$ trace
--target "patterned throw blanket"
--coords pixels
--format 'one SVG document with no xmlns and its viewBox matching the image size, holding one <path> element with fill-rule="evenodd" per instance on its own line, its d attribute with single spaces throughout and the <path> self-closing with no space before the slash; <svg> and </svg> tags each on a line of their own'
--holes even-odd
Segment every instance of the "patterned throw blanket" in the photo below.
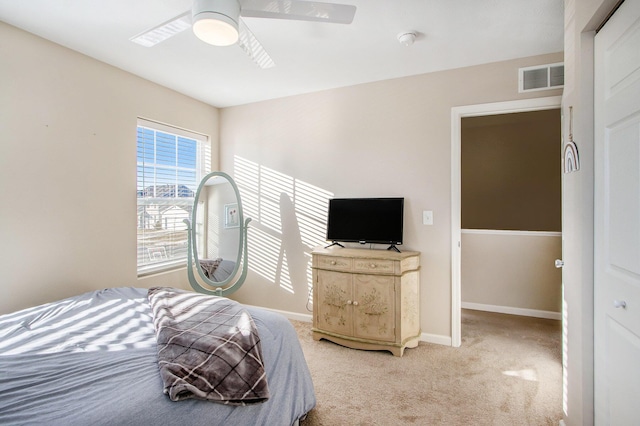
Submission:
<svg viewBox="0 0 640 426">
<path fill-rule="evenodd" d="M 221 258 L 217 258 L 215 259 L 200 259 L 199 262 L 202 269 L 204 273 L 207 278 L 212 278 L 214 273 L 219 266 L 223 259 Z"/>
<path fill-rule="evenodd" d="M 211 296 L 170 288 L 152 288 L 147 292 L 154 319 L 158 348 L 158 362 L 165 393 L 174 401 L 190 398 L 203 399 L 224 404 L 243 405 L 265 402 L 269 397 L 269 393 L 259 337 L 254 323 L 249 313 L 238 303 L 223 297 Z"/>
</svg>

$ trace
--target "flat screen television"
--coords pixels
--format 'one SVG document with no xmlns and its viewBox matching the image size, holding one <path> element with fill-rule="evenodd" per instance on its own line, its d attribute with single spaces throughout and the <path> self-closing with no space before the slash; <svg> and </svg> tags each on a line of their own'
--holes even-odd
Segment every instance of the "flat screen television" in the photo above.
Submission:
<svg viewBox="0 0 640 426">
<path fill-rule="evenodd" d="M 396 245 L 401 245 L 403 240 L 403 218 L 404 198 L 335 198 L 329 200 L 327 231 L 326 239 L 335 244 L 342 242 L 355 242 L 363 244 L 389 244 L 391 249 L 397 250 Z"/>
</svg>

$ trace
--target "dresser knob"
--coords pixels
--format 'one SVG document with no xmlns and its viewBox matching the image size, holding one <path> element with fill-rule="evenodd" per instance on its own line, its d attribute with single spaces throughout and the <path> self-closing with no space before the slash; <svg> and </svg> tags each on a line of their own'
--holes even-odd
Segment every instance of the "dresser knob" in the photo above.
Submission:
<svg viewBox="0 0 640 426">
<path fill-rule="evenodd" d="M 351 305 L 353 302 L 351 300 L 347 300 L 346 303 L 347 305 Z"/>
<path fill-rule="evenodd" d="M 331 261 L 330 264 L 332 265 L 336 265 L 336 261 Z"/>
<path fill-rule="evenodd" d="M 370 268 L 376 268 L 376 264 L 372 264 L 374 263 L 370 264 Z"/>
<path fill-rule="evenodd" d="M 353 301 L 353 305 L 356 306 L 358 305 L 358 302 L 357 301 Z"/>
</svg>

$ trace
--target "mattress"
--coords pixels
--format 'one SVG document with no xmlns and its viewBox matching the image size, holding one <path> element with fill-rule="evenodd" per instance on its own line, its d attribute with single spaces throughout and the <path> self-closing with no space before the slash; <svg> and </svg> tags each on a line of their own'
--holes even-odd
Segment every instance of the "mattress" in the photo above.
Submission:
<svg viewBox="0 0 640 426">
<path fill-rule="evenodd" d="M 267 402 L 245 406 L 230 406 L 212 402 L 192 399 L 174 402 L 163 392 L 163 385 L 158 369 L 155 334 L 146 289 L 132 288 L 108 288 L 6 315 L 0 316 L 0 425 L 46 424 L 51 425 L 293 425 L 315 406 L 316 400 L 311 377 L 295 331 L 289 321 L 282 315 L 253 307 L 246 307 L 258 329 L 270 394 Z"/>
</svg>

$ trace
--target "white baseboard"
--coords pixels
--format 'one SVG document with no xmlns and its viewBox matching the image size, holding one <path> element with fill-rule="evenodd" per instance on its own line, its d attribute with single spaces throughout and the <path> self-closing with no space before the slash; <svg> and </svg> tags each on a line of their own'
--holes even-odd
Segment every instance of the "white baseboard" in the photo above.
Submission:
<svg viewBox="0 0 640 426">
<path fill-rule="evenodd" d="M 281 314 L 282 315 L 291 320 L 306 322 L 312 322 L 312 314 L 306 314 L 280 310 L 269 308 L 261 306 L 251 305 L 244 305 L 249 306 Z"/>
<path fill-rule="evenodd" d="M 420 337 L 420 341 L 448 346 L 452 346 L 452 340 L 450 336 L 437 335 L 433 334 L 426 333 L 422 333 Z"/>
<path fill-rule="evenodd" d="M 311 314 L 303 314 L 285 311 L 273 310 L 274 312 L 278 312 L 286 317 L 291 320 L 296 320 L 298 321 L 311 323 L 313 318 Z"/>
<path fill-rule="evenodd" d="M 501 313 L 516 315 L 559 320 L 561 319 L 561 313 L 546 311 L 542 311 L 518 308 L 462 302 L 462 308 L 467 309 Z M 306 322 L 312 323 L 312 314 L 299 313 L 268 308 L 260 306 L 246 305 L 278 313 L 291 320 Z M 420 337 L 420 341 L 428 343 L 450 346 L 452 345 L 452 340 L 451 336 L 438 335 L 427 333 L 421 333 Z"/>
<path fill-rule="evenodd" d="M 557 320 L 562 320 L 562 313 L 560 312 L 546 311 L 512 307 L 482 304 L 467 302 L 461 302 L 461 308 L 466 309 L 475 310 L 523 316 Z"/>
</svg>

